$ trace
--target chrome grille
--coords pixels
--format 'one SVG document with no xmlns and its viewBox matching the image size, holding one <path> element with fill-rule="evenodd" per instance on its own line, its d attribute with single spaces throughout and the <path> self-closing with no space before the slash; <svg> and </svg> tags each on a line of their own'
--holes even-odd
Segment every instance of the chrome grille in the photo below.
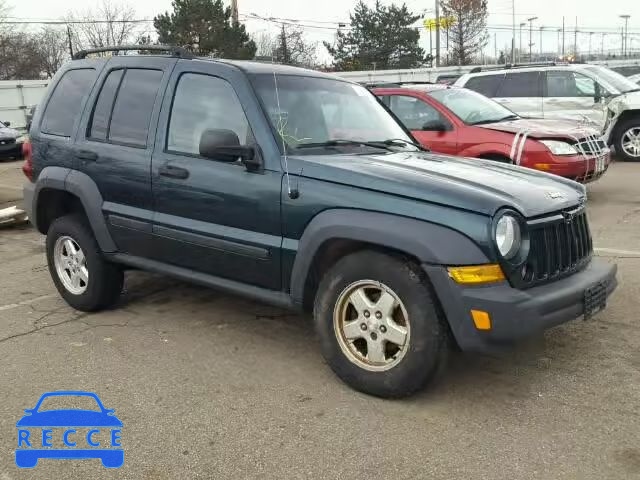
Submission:
<svg viewBox="0 0 640 480">
<path fill-rule="evenodd" d="M 581 207 L 571 211 L 567 211 L 553 217 L 529 223 L 529 231 L 530 247 L 528 259 L 521 272 L 521 281 L 524 288 L 552 281 L 575 272 L 585 266 L 591 258 L 593 250 L 592 241 L 585 209 Z"/>
<path fill-rule="evenodd" d="M 608 152 L 608 148 L 606 142 L 602 137 L 595 135 L 591 135 L 585 137 L 578 140 L 575 146 L 579 153 L 588 156 L 600 156 L 605 154 Z"/>
</svg>

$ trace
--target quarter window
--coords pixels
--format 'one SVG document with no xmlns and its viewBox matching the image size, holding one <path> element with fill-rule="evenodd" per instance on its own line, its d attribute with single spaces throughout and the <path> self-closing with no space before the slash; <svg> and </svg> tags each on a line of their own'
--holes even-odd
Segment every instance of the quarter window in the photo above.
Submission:
<svg viewBox="0 0 640 480">
<path fill-rule="evenodd" d="M 108 132 L 109 123 L 111 118 L 111 113 L 116 93 L 123 75 L 123 70 L 116 70 L 109 73 L 104 83 L 96 103 L 92 118 L 90 132 L 89 136 L 95 139 L 106 140 Z"/>
<path fill-rule="evenodd" d="M 82 110 L 84 103 L 84 99 L 90 90 L 95 80 L 96 73 L 94 69 L 74 69 L 66 72 L 56 86 L 48 103 L 43 117 L 41 131 L 44 133 L 66 137 L 70 137 L 73 132 L 73 127 Z"/>
<path fill-rule="evenodd" d="M 200 139 L 204 131 L 210 129 L 223 129 L 232 130 L 238 137 L 241 144 L 248 144 L 253 142 L 248 122 L 239 100 L 233 88 L 229 83 L 222 79 L 201 74 L 187 73 L 180 77 L 174 97 L 168 131 L 167 150 L 175 152 L 198 155 Z"/>
</svg>

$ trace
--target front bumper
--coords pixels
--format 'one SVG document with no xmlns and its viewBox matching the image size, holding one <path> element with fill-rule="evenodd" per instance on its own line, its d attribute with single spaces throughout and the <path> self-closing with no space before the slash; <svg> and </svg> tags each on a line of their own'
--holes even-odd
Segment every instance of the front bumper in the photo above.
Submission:
<svg viewBox="0 0 640 480">
<path fill-rule="evenodd" d="M 579 155 L 573 156 L 553 156 L 555 163 L 551 163 L 548 172 L 583 183 L 588 183 L 596 180 L 602 176 L 607 170 L 609 166 L 611 157 L 610 153 L 607 149 L 607 152 L 601 155 L 584 157 Z"/>
<path fill-rule="evenodd" d="M 531 335 L 581 316 L 585 313 L 585 290 L 601 282 L 605 284 L 607 299 L 617 285 L 616 275 L 617 266 L 595 257 L 585 269 L 561 280 L 525 290 L 519 290 L 511 287 L 507 282 L 479 287 L 470 287 L 457 284 L 449 277 L 446 267 L 429 265 L 423 265 L 435 289 L 456 341 L 462 350 L 486 352 L 496 350 L 517 340 Z M 491 318 L 492 330 L 476 330 L 470 313 L 472 309 L 488 312 Z"/>
<path fill-rule="evenodd" d="M 4 144 L 0 140 L 0 158 L 17 158 L 22 157 L 22 143 L 15 142 L 13 143 L 8 143 Z"/>
</svg>

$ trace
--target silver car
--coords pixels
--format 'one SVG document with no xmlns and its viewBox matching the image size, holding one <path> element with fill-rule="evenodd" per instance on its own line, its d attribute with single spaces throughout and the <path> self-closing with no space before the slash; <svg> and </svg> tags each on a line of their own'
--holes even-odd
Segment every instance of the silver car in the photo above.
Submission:
<svg viewBox="0 0 640 480">
<path fill-rule="evenodd" d="M 481 71 L 465 74 L 456 81 L 456 85 L 475 90 L 496 100 L 522 116 L 544 118 L 569 119 L 594 125 L 603 132 L 609 144 L 614 145 L 619 156 L 627 160 L 640 160 L 640 86 L 619 74 L 601 66 L 582 64 L 568 64 Z"/>
</svg>

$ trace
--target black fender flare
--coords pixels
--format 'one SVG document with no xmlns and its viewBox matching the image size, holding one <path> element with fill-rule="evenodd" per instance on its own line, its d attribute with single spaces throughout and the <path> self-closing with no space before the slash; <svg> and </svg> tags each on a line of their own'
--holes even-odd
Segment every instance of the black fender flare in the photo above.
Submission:
<svg viewBox="0 0 640 480">
<path fill-rule="evenodd" d="M 306 281 L 315 256 L 325 242 L 335 239 L 346 239 L 369 243 L 404 252 L 418 259 L 421 263 L 440 265 L 473 265 L 489 263 L 488 258 L 472 240 L 456 230 L 440 225 L 406 217 L 376 212 L 348 209 L 334 209 L 323 211 L 312 219 L 300 238 L 291 276 L 290 290 L 292 299 L 296 304 L 302 304 Z"/>
<path fill-rule="evenodd" d="M 102 211 L 103 199 L 95 182 L 87 174 L 68 168 L 52 166 L 43 169 L 39 175 L 33 191 L 31 203 L 29 210 L 32 223 L 43 233 L 38 224 L 37 214 L 38 196 L 43 189 L 51 189 L 65 191 L 74 195 L 80 200 L 96 239 L 102 251 L 109 253 L 117 251 L 117 247 L 110 234 Z"/>
</svg>

